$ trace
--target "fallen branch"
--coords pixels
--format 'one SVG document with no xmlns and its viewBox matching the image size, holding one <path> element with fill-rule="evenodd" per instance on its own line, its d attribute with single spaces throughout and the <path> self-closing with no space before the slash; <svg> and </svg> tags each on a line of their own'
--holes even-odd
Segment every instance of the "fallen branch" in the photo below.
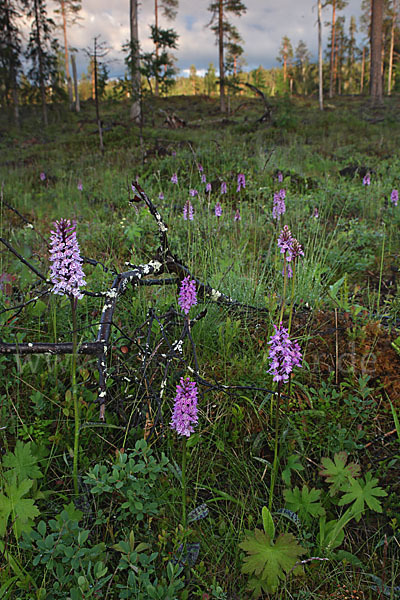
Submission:
<svg viewBox="0 0 400 600">
<path fill-rule="evenodd" d="M 132 343 L 135 337 L 126 335 L 114 322 L 114 315 L 119 298 L 124 295 L 129 286 L 134 289 L 141 285 L 177 285 L 184 277 L 189 276 L 195 280 L 199 300 L 214 302 L 223 305 L 232 310 L 266 312 L 266 309 L 246 305 L 235 300 L 209 285 L 198 280 L 182 262 L 170 251 L 167 234 L 168 229 L 156 207 L 139 184 L 132 181 L 132 188 L 135 194 L 130 203 L 145 202 L 157 225 L 159 236 L 159 245 L 154 258 L 146 264 L 136 265 L 126 262 L 128 270 L 120 273 L 93 259 L 85 257 L 85 262 L 94 266 L 100 265 L 104 272 L 115 275 L 109 290 L 99 292 L 83 291 L 87 297 L 103 297 L 104 301 L 95 341 L 81 343 L 77 353 L 98 356 L 97 366 L 99 377 L 98 396 L 97 400 L 100 408 L 100 420 L 104 421 L 107 384 L 109 376 L 107 365 L 111 346 L 111 335 L 113 326 L 123 333 L 123 338 Z M 134 380 L 140 386 L 145 385 L 146 393 L 157 401 L 156 414 L 161 418 L 160 408 L 162 395 L 165 388 L 169 366 L 172 360 L 179 359 L 199 383 L 209 389 L 217 389 L 225 391 L 248 390 L 261 391 L 274 394 L 271 390 L 255 386 L 229 386 L 207 382 L 200 375 L 189 325 L 185 320 L 180 337 L 170 344 L 166 332 L 168 327 L 184 318 L 172 308 L 160 318 L 151 310 L 145 323 L 136 330 L 136 338 L 143 327 L 147 328 L 145 347 L 135 340 L 138 351 L 137 357 L 141 363 L 141 377 L 125 375 L 119 376 L 129 384 Z M 0 341 L 0 354 L 72 354 L 72 343 L 53 343 L 31 342 L 19 344 L 11 344 Z M 3 238 L 0 239 L 6 248 L 43 281 L 51 283 L 37 268 L 28 261 Z M 151 389 L 155 374 L 149 379 L 147 374 L 150 364 L 157 358 L 156 372 L 162 368 L 161 389 L 159 393 Z M 194 369 L 183 360 L 182 347 L 185 338 L 188 338 L 194 353 Z M 151 351 L 152 325 L 156 321 L 160 327 L 161 339 Z M 38 300 L 40 293 L 33 298 L 13 309 L 18 310 Z M 190 322 L 193 325 L 206 315 L 206 309 Z M 176 275 L 172 278 L 159 278 L 164 272 Z M 163 353 L 160 349 L 164 343 L 169 350 Z M 14 210 L 24 222 L 25 218 Z M 48 294 L 51 290 L 45 290 L 42 295 Z"/>
</svg>

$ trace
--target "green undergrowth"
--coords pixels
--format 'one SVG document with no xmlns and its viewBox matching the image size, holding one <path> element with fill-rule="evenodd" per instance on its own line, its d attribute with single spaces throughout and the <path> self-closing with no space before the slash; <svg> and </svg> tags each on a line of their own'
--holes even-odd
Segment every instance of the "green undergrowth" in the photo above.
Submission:
<svg viewBox="0 0 400 600">
<path fill-rule="evenodd" d="M 170 250 L 197 279 L 242 305 L 237 307 L 201 299 L 190 311 L 192 341 L 186 336 L 181 348 L 184 361 L 174 358 L 163 382 L 166 353 L 184 329 L 175 282 L 126 289 L 113 316 L 105 422 L 99 419 L 97 399 L 98 377 L 96 356 L 78 355 L 76 388 L 80 413 L 78 498 L 73 493 L 74 401 L 69 355 L 0 355 L 0 555 L 6 559 L 0 574 L 0 597 L 27 600 L 70 598 L 202 599 L 291 598 L 298 600 L 345 599 L 344 586 L 364 599 L 399 598 L 399 445 L 398 322 L 399 315 L 398 272 L 400 209 L 391 202 L 392 189 L 400 189 L 396 97 L 390 99 L 378 119 L 361 98 L 336 99 L 321 113 L 314 102 L 299 98 L 272 99 L 272 121 L 257 124 L 263 108 L 257 99 L 231 98 L 232 113 L 221 120 L 216 99 L 180 97 L 146 101 L 142 130 L 129 121 L 129 104 L 111 102 L 102 106 L 105 152 L 99 152 L 93 104 L 87 102 L 78 116 L 59 106 L 51 108 L 49 129 L 41 128 L 38 107 L 22 109 L 22 130 L 13 129 L 2 115 L 0 122 L 1 235 L 42 274 L 49 276 L 48 239 L 55 219 L 75 218 L 81 253 L 103 264 L 84 264 L 88 290 L 99 292 L 111 287 L 115 272 L 152 260 L 160 243 L 156 223 L 144 203 L 128 203 L 135 196 L 130 184 L 137 178 L 167 224 Z M 71 342 L 73 322 L 68 298 L 46 294 L 22 309 L 4 310 L 26 303 L 47 286 L 4 246 L 0 254 L 0 340 L 8 343 Z M 276 387 L 269 372 L 269 339 L 279 321 L 283 294 L 287 294 L 282 317 L 287 327 L 293 303 L 292 334 L 302 347 L 303 363 L 282 391 L 278 431 L 275 425 Z M 169 426 L 177 383 L 199 364 L 199 422 L 184 446 Z M 283 260 L 275 241 L 286 224 L 305 249 L 296 267 L 295 287 L 284 289 Z M 96 339 L 104 299 L 84 296 L 77 308 L 78 344 Z M 286 211 L 278 224 L 272 217 L 273 195 L 285 188 Z M 178 131 L 167 128 L 159 108 L 181 115 L 188 125 Z M 189 198 L 194 207 L 194 221 L 183 220 L 183 207 Z M 147 340 L 151 349 L 144 374 L 142 353 Z M 246 187 L 237 193 L 237 174 L 245 173 Z M 164 331 L 162 326 L 171 307 L 178 311 Z M 276 435 L 277 476 L 271 500 Z M 222 217 L 214 216 L 216 202 L 221 201 Z M 213 187 L 206 193 L 201 172 Z M 182 515 L 183 495 L 187 507 L 186 524 Z M 362 185 L 365 173 L 370 173 L 371 185 Z M 227 194 L 221 194 L 221 182 L 227 182 Z"/>
</svg>

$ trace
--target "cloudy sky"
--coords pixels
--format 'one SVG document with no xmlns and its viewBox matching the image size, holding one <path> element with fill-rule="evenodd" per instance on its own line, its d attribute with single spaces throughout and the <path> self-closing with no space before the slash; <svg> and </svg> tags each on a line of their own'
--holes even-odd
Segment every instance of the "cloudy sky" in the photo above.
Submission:
<svg viewBox="0 0 400 600">
<path fill-rule="evenodd" d="M 247 63 L 245 70 L 261 66 L 268 68 L 278 65 L 276 58 L 282 37 L 287 34 L 295 47 L 302 38 L 315 57 L 317 49 L 316 0 L 243 0 L 247 7 L 247 12 L 240 18 L 232 17 L 232 22 L 236 24 L 244 41 L 245 59 Z M 79 49 L 87 47 L 95 36 L 100 35 L 102 40 L 111 48 L 107 58 L 111 77 L 123 76 L 125 70 L 121 45 L 129 39 L 129 0 L 82 0 L 81 24 L 72 26 L 69 33 L 69 45 Z M 207 9 L 210 0 L 179 0 L 179 9 L 175 22 L 169 22 L 161 16 L 160 27 L 172 27 L 179 33 L 179 47 L 175 53 L 180 74 L 185 76 L 188 72 L 190 65 L 194 64 L 201 73 L 207 69 L 209 63 L 218 64 L 218 56 L 213 33 L 206 26 L 211 16 Z M 144 51 L 151 50 L 153 46 L 148 38 L 150 31 L 149 25 L 154 22 L 154 0 L 142 0 L 140 5 L 139 24 L 139 31 L 141 46 Z M 350 0 L 343 13 L 346 17 L 347 27 L 352 14 L 359 19 L 361 0 Z M 79 72 L 87 71 L 87 59 L 84 53 L 80 51 L 78 64 Z M 323 20 L 328 21 L 331 17 L 331 8 L 326 8 L 323 12 Z M 53 0 L 49 0 L 49 13 L 53 4 Z M 325 28 L 323 44 L 327 39 L 327 32 Z"/>
</svg>

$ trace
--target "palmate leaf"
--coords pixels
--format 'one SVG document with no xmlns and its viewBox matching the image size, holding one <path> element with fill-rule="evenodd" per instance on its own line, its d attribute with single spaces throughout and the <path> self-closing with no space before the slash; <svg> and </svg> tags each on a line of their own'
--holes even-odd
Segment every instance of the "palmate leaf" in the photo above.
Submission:
<svg viewBox="0 0 400 600">
<path fill-rule="evenodd" d="M 321 476 L 326 477 L 326 481 L 331 484 L 329 492 L 331 496 L 335 495 L 338 491 L 342 490 L 350 480 L 359 477 L 360 473 L 360 466 L 353 462 L 347 464 L 348 455 L 346 451 L 335 453 L 333 462 L 330 458 L 324 457 L 321 461 L 323 468 L 320 472 Z"/>
<path fill-rule="evenodd" d="M 13 453 L 9 452 L 5 455 L 2 461 L 4 468 L 8 469 L 4 474 L 5 479 L 10 483 L 20 483 L 28 479 L 37 479 L 42 477 L 42 474 L 37 465 L 37 458 L 32 453 L 31 446 L 31 442 L 25 443 L 18 440 Z"/>
<path fill-rule="evenodd" d="M 380 513 L 382 512 L 382 506 L 377 497 L 383 497 L 388 495 L 381 487 L 375 485 L 379 479 L 372 478 L 372 474 L 369 471 L 365 476 L 365 481 L 363 477 L 358 480 L 352 479 L 351 478 L 347 486 L 347 493 L 340 499 L 338 504 L 341 506 L 352 503 L 351 509 L 357 522 L 360 521 L 361 518 L 366 509 L 365 505 L 367 505 L 370 509 Z"/>
<path fill-rule="evenodd" d="M 310 491 L 307 486 L 303 485 L 301 492 L 297 486 L 292 490 L 284 490 L 284 496 L 286 503 L 286 508 L 298 514 L 302 520 L 309 520 L 310 517 L 324 516 L 325 511 L 321 504 L 320 500 L 321 490 L 313 488 Z"/>
<path fill-rule="evenodd" d="M 33 524 L 33 520 L 40 514 L 32 499 L 26 499 L 22 497 L 28 493 L 33 484 L 32 480 L 26 479 L 18 485 L 14 482 L 4 485 L 5 494 L 0 493 L 0 537 L 4 535 L 10 518 L 14 525 L 14 530 L 17 537 L 24 531 L 29 531 Z"/>
<path fill-rule="evenodd" d="M 259 529 L 255 529 L 254 533 L 248 532 L 244 540 L 238 545 L 250 555 L 244 558 L 244 564 L 241 572 L 256 575 L 249 580 L 249 587 L 254 590 L 255 598 L 261 594 L 261 589 L 267 592 L 274 592 L 277 588 L 280 580 L 284 579 L 289 572 L 295 565 L 302 554 L 306 552 L 297 542 L 293 535 L 288 533 L 281 534 L 274 543 L 269 536 Z"/>
</svg>

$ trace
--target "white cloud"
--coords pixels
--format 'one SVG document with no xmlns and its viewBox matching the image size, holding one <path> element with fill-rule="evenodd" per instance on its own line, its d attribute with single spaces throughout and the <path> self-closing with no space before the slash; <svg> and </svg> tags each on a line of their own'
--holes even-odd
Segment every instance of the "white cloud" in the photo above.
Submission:
<svg viewBox="0 0 400 600">
<path fill-rule="evenodd" d="M 231 20 L 238 28 L 244 40 L 245 59 L 247 63 L 247 68 L 254 68 L 261 64 L 267 68 L 278 65 L 276 59 L 282 37 L 286 35 L 290 38 L 294 47 L 303 38 L 315 58 L 317 49 L 316 0 L 244 0 L 248 11 L 240 18 L 233 16 Z M 105 41 L 110 50 L 107 57 L 111 76 L 122 76 L 125 70 L 124 59 L 121 47 L 129 38 L 129 0 L 84 0 L 80 24 L 69 28 L 69 45 L 81 50 L 92 45 L 94 37 L 100 35 L 100 41 Z M 160 26 L 173 28 L 179 33 L 179 47 L 174 53 L 177 59 L 177 66 L 184 75 L 193 63 L 200 74 L 204 72 L 211 61 L 218 66 L 218 53 L 214 34 L 206 26 L 210 19 L 210 14 L 207 10 L 207 3 L 190 0 L 180 0 L 176 21 L 168 22 L 160 13 Z M 152 50 L 152 44 L 148 37 L 150 32 L 149 26 L 154 22 L 154 0 L 143 0 L 140 7 L 139 24 L 139 35 L 143 50 L 148 51 Z M 346 17 L 347 27 L 351 15 L 360 16 L 360 0 L 351 0 L 343 13 Z M 88 60 L 84 53 L 80 50 L 78 62 L 79 73 L 87 70 Z M 323 12 L 323 21 L 330 21 L 331 14 L 327 7 Z M 329 33 L 324 27 L 324 44 Z"/>
</svg>

